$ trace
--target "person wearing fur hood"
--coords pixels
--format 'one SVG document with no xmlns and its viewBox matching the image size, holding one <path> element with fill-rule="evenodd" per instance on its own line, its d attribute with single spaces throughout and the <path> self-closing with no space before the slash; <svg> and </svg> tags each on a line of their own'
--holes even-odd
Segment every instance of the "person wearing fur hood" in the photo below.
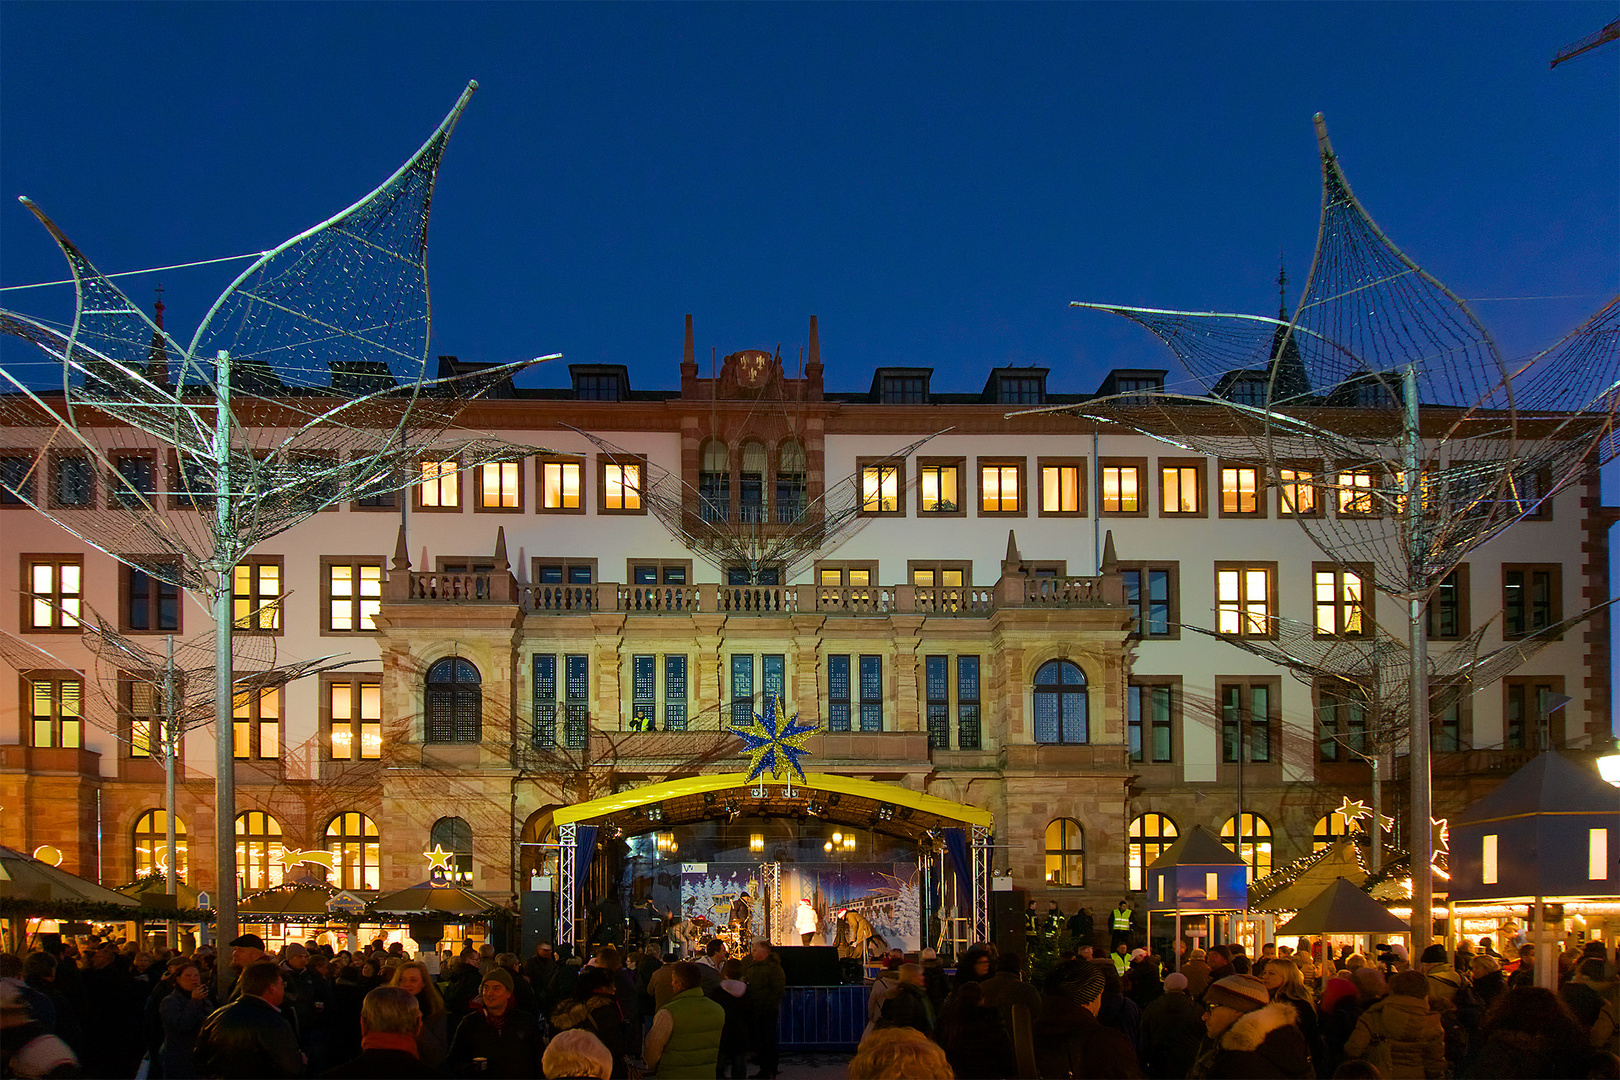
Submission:
<svg viewBox="0 0 1620 1080">
<path fill-rule="evenodd" d="M 1420 972 L 1402 971 L 1390 978 L 1390 995 L 1371 1004 L 1362 1014 L 1345 1046 L 1346 1058 L 1365 1058 L 1386 1077 L 1414 1080 L 1438 1080 L 1446 1075 L 1445 1043 L 1441 1016 L 1431 1009 L 1428 999 L 1428 978 Z"/>
<path fill-rule="evenodd" d="M 1263 981 L 1247 975 L 1229 975 L 1210 985 L 1204 996 L 1206 1037 L 1188 1080 L 1219 1080 L 1244 1077 L 1307 1080 L 1315 1075 L 1304 1035 L 1297 1026 L 1295 1006 L 1284 1001 L 1272 1001 Z"/>
</svg>

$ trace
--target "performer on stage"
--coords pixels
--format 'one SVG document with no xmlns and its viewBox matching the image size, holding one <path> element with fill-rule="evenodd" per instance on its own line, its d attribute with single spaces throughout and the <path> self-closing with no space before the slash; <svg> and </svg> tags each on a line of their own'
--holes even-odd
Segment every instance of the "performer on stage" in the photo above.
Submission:
<svg viewBox="0 0 1620 1080">
<path fill-rule="evenodd" d="M 795 914 L 795 929 L 801 935 L 802 945 L 808 946 L 818 930 L 819 920 L 809 898 L 802 898 Z"/>
<path fill-rule="evenodd" d="M 734 927 L 741 927 L 746 935 L 751 923 L 751 910 L 748 896 L 746 892 L 740 892 L 730 906 L 730 925 Z"/>
</svg>

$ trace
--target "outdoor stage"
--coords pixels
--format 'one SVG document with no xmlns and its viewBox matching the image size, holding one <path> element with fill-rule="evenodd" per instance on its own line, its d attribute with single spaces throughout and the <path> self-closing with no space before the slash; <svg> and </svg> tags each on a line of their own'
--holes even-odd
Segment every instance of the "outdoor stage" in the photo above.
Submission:
<svg viewBox="0 0 1620 1080">
<path fill-rule="evenodd" d="M 761 937 L 778 945 L 802 944 L 794 911 L 808 898 L 816 916 L 811 945 L 837 946 L 844 957 L 896 946 L 912 951 L 925 945 L 958 949 L 989 938 L 990 812 L 893 785 L 835 775 L 809 774 L 801 781 L 760 784 L 736 773 L 694 777 L 638 788 L 555 811 L 550 822 L 557 847 L 558 940 L 566 946 L 592 938 L 604 920 L 635 919 L 645 933 L 656 933 L 654 919 L 674 946 L 722 935 L 735 947 Z"/>
</svg>

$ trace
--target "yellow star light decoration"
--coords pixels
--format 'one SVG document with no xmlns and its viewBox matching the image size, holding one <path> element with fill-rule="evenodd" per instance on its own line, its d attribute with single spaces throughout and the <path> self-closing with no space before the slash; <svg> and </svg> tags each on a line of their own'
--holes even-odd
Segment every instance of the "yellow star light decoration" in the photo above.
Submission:
<svg viewBox="0 0 1620 1080">
<path fill-rule="evenodd" d="M 1393 830 L 1394 822 L 1393 817 L 1386 815 L 1378 815 L 1378 820 L 1380 828 L 1384 831 L 1389 832 Z"/>
<path fill-rule="evenodd" d="M 785 702 L 778 694 L 766 694 L 763 712 L 754 714 L 747 725 L 731 725 L 730 730 L 744 741 L 743 753 L 749 756 L 749 782 L 754 781 L 767 771 L 775 779 L 790 770 L 798 775 L 801 782 L 806 778 L 799 759 L 807 754 L 806 741 L 819 731 L 819 723 L 800 723 L 796 714 L 789 719 Z"/>
<path fill-rule="evenodd" d="M 1369 809 L 1366 803 L 1359 801 L 1352 801 L 1346 795 L 1343 799 L 1341 806 L 1335 811 L 1346 823 L 1347 828 L 1369 814 Z"/>
<path fill-rule="evenodd" d="M 1432 850 L 1436 853 L 1449 852 L 1449 832 L 1448 819 L 1431 819 L 1432 841 Z"/>
<path fill-rule="evenodd" d="M 433 850 L 421 854 L 430 861 L 430 872 L 435 869 L 443 869 L 448 873 L 451 869 L 451 862 L 454 856 L 453 852 L 444 851 L 441 845 L 436 843 Z"/>
</svg>

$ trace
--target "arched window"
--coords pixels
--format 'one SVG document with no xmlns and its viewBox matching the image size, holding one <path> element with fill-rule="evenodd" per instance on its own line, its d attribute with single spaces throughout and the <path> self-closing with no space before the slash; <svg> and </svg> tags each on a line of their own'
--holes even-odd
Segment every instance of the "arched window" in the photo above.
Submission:
<svg viewBox="0 0 1620 1080">
<path fill-rule="evenodd" d="M 782 443 L 778 451 L 778 463 L 776 477 L 775 518 L 778 523 L 787 523 L 803 521 L 807 504 L 807 461 L 803 445 L 790 438 Z"/>
<path fill-rule="evenodd" d="M 452 854 L 451 867 L 446 877 L 451 884 L 468 887 L 472 881 L 472 831 L 468 822 L 460 817 L 446 817 L 440 819 L 433 825 L 430 836 L 430 846 L 435 850 L 442 850 Z"/>
<path fill-rule="evenodd" d="M 476 667 L 468 660 L 457 657 L 448 657 L 435 662 L 429 669 L 426 677 L 425 710 L 425 741 L 429 743 L 476 743 L 481 741 L 481 716 L 482 704 L 481 677 Z"/>
<path fill-rule="evenodd" d="M 1248 863 L 1248 878 L 1250 882 L 1271 873 L 1273 851 L 1271 826 L 1261 815 L 1244 812 L 1242 816 L 1242 833 L 1241 837 L 1234 835 L 1238 825 L 1238 818 L 1229 818 L 1222 827 L 1221 834 L 1223 842 Z"/>
<path fill-rule="evenodd" d="M 730 497 L 730 457 L 726 444 L 718 439 L 711 439 L 705 443 L 701 451 L 699 480 L 700 514 L 705 521 L 724 522 L 729 520 Z"/>
<path fill-rule="evenodd" d="M 325 847 L 333 855 L 333 876 L 332 883 L 343 889 L 364 889 L 375 890 L 380 888 L 380 840 L 377 827 L 369 817 L 357 812 L 345 812 L 334 817 L 326 829 Z"/>
<path fill-rule="evenodd" d="M 1069 818 L 1057 818 L 1047 825 L 1045 835 L 1046 859 L 1046 883 L 1056 885 L 1080 887 L 1084 885 L 1084 856 L 1083 829 L 1076 820 Z"/>
<path fill-rule="evenodd" d="M 1320 851 L 1331 846 L 1351 832 L 1350 824 L 1340 812 L 1333 811 L 1318 820 L 1313 831 L 1313 851 Z"/>
<path fill-rule="evenodd" d="M 1034 729 L 1036 742 L 1046 744 L 1064 743 L 1083 744 L 1089 742 L 1088 704 L 1085 678 L 1079 666 L 1068 660 L 1052 660 L 1042 665 L 1036 673 L 1034 691 Z"/>
<path fill-rule="evenodd" d="M 246 811 L 235 818 L 236 854 L 240 887 L 245 891 L 255 891 L 279 885 L 282 881 L 284 868 L 281 859 L 285 851 L 281 827 L 274 817 L 262 811 Z"/>
<path fill-rule="evenodd" d="M 1145 887 L 1145 870 L 1179 837 L 1178 828 L 1168 816 L 1156 813 L 1146 813 L 1132 820 L 1129 826 L 1128 844 L 1129 884 L 1130 891 L 1142 891 Z"/>
<path fill-rule="evenodd" d="M 166 874 L 168 861 L 167 852 L 167 811 L 161 808 L 148 811 L 139 818 L 134 829 L 134 870 L 136 878 L 153 874 Z M 182 820 L 175 816 L 177 868 L 180 879 L 184 881 L 188 867 L 186 829 Z"/>
<path fill-rule="evenodd" d="M 739 500 L 740 520 L 744 522 L 762 522 L 767 520 L 765 501 L 765 478 L 769 467 L 765 445 L 755 439 L 743 443 L 741 450 L 741 459 Z"/>
</svg>

